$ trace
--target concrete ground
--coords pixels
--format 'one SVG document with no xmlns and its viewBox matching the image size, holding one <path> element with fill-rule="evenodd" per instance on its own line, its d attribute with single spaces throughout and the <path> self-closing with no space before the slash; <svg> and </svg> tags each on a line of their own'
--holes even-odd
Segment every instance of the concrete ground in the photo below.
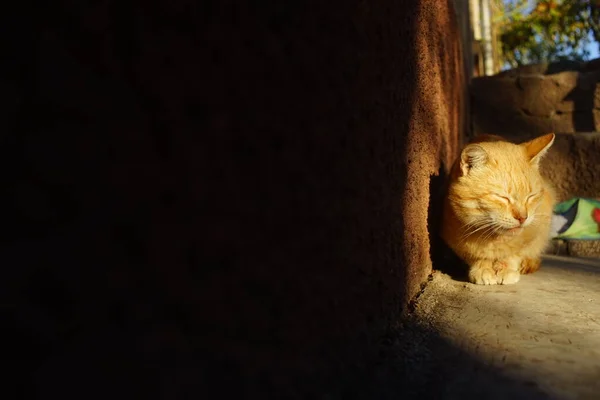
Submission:
<svg viewBox="0 0 600 400">
<path fill-rule="evenodd" d="M 429 332 L 435 332 L 436 339 L 417 345 L 416 355 L 426 351 L 427 377 L 420 393 L 432 398 L 505 398 L 600 399 L 600 259 L 589 259 L 553 256 L 546 256 L 542 268 L 535 274 L 523 277 L 517 285 L 495 286 L 480 286 L 455 280 L 437 271 L 417 300 L 413 314 L 416 321 Z M 410 358 L 410 338 L 398 341 L 401 354 Z"/>
</svg>

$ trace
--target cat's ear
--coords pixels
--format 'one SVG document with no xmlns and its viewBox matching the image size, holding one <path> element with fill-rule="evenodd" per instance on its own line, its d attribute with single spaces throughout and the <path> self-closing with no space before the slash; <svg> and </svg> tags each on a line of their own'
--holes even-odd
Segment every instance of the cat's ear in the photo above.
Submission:
<svg viewBox="0 0 600 400">
<path fill-rule="evenodd" d="M 532 165 L 538 166 L 541 159 L 552 145 L 555 139 L 555 133 L 549 133 L 551 134 L 544 135 L 522 144 L 525 149 L 525 152 Z"/>
<path fill-rule="evenodd" d="M 486 164 L 488 160 L 488 154 L 481 145 L 475 144 L 470 144 L 465 147 L 461 153 L 460 164 L 460 168 L 463 176 L 468 174 L 471 169 L 475 168 L 480 167 Z"/>
</svg>

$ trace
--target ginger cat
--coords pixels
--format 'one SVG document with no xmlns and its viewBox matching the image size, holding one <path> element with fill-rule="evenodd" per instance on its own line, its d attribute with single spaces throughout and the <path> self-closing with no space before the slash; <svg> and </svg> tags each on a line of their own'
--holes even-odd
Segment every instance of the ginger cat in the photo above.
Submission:
<svg viewBox="0 0 600 400">
<path fill-rule="evenodd" d="M 507 142 L 500 137 L 482 134 L 464 148 L 451 170 L 447 196 L 444 200 L 444 205 L 441 236 L 453 251 L 469 265 L 468 277 L 472 283 L 489 285 L 500 284 L 513 284 L 519 281 L 521 274 L 533 273 L 539 269 L 541 255 L 548 245 L 552 212 L 555 201 L 553 189 L 539 174 L 539 162 L 554 142 L 555 135 L 551 133 L 519 145 Z"/>
</svg>

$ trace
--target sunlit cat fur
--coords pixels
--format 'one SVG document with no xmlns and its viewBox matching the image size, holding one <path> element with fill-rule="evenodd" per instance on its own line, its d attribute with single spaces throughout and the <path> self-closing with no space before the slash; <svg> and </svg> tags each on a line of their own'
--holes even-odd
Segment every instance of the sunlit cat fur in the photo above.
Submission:
<svg viewBox="0 0 600 400">
<path fill-rule="evenodd" d="M 539 174 L 539 161 L 554 142 L 555 134 L 548 134 L 519 145 L 507 142 L 500 137 L 482 134 L 464 148 L 451 170 L 447 196 L 444 201 L 444 206 L 441 236 L 451 249 L 469 265 L 469 279 L 472 283 L 489 285 L 500 284 L 513 284 L 519 281 L 521 274 L 533 273 L 539 269 L 541 255 L 548 245 L 552 211 L 554 203 L 554 193 L 551 187 Z"/>
</svg>

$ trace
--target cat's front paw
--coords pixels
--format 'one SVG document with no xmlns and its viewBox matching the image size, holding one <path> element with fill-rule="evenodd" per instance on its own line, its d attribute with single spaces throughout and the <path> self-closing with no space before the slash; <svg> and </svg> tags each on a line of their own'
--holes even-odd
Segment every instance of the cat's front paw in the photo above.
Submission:
<svg viewBox="0 0 600 400">
<path fill-rule="evenodd" d="M 507 270 L 499 271 L 497 274 L 498 279 L 498 283 L 504 285 L 509 284 L 513 284 L 517 283 L 520 279 L 520 276 L 519 272 L 511 270 L 505 269 Z"/>
<path fill-rule="evenodd" d="M 520 273 L 517 271 L 520 261 L 521 260 L 515 257 L 502 260 L 496 260 L 492 263 L 492 267 L 496 273 L 497 277 L 498 284 L 514 284 L 518 282 L 520 278 Z"/>
<path fill-rule="evenodd" d="M 481 285 L 495 285 L 501 283 L 498 276 L 491 263 L 486 260 L 482 260 L 477 262 L 472 265 L 469 271 L 469 278 L 470 282 Z"/>
</svg>

